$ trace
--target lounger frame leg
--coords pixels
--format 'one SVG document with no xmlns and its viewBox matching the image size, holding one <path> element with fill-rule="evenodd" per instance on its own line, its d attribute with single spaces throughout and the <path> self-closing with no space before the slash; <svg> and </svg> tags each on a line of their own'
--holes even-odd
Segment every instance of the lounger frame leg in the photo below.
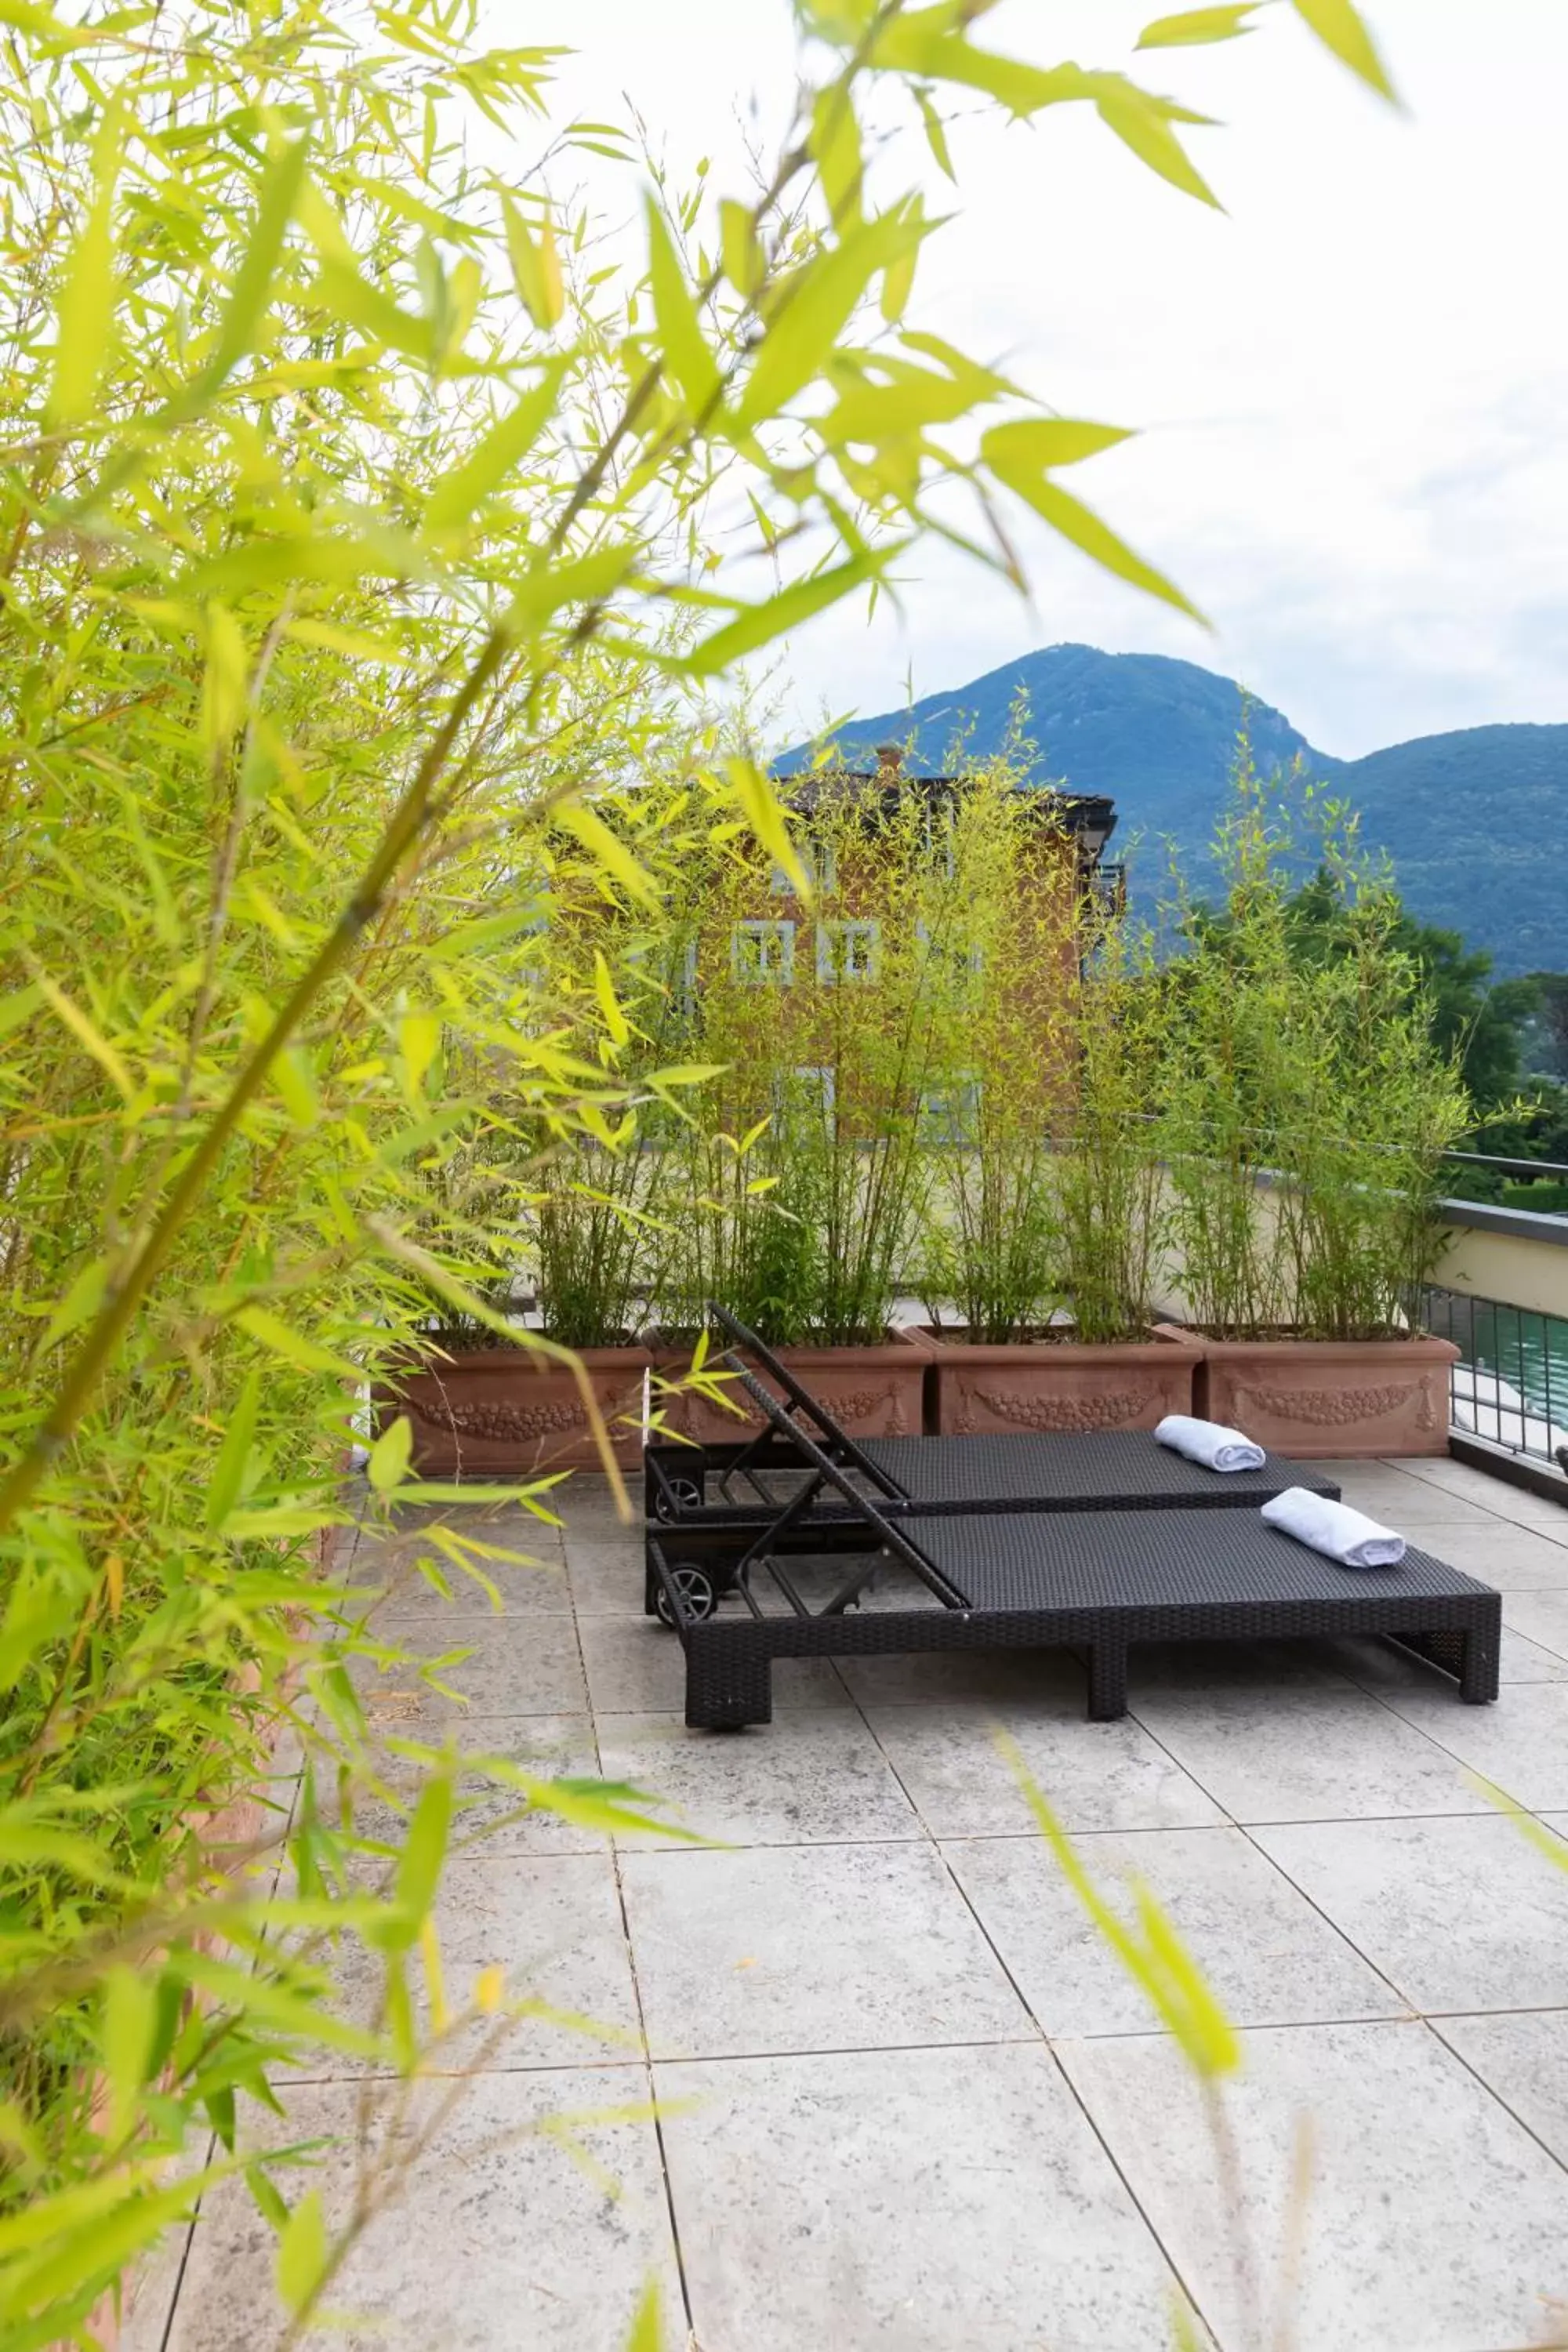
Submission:
<svg viewBox="0 0 1568 2352">
<path fill-rule="evenodd" d="M 688 1646 L 685 1721 L 689 1728 L 734 1729 L 772 1721 L 771 1659 L 764 1655 L 746 1657 L 731 1654 L 719 1661 L 701 1655 L 700 1646 Z"/>
<path fill-rule="evenodd" d="M 1097 1638 L 1089 1649 L 1089 1719 L 1108 1722 L 1124 1717 L 1127 1705 L 1127 1645 L 1124 1640 L 1112 1636 Z"/>
<path fill-rule="evenodd" d="M 1500 1689 L 1500 1631 L 1489 1627 L 1467 1631 L 1462 1639 L 1459 1691 L 1461 1701 L 1474 1706 L 1497 1701 Z"/>
</svg>

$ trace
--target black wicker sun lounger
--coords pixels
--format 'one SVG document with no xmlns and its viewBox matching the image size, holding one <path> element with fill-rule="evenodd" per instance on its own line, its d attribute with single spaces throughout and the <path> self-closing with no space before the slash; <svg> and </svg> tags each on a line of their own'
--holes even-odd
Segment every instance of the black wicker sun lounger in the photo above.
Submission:
<svg viewBox="0 0 1568 2352">
<path fill-rule="evenodd" d="M 812 1499 L 798 1511 L 787 1475 L 810 1472 L 802 1432 L 889 1515 L 1255 1507 L 1290 1486 L 1301 1486 L 1337 1500 L 1340 1487 L 1305 1465 L 1269 1455 L 1260 1470 L 1218 1475 L 1158 1444 L 1148 1430 L 855 1439 L 756 1335 L 715 1304 L 710 1318 L 759 1368 L 787 1409 L 742 1443 L 704 1446 L 655 1442 L 645 1449 L 646 1517 L 682 1529 L 699 1527 L 759 1529 L 773 1521 L 783 1549 L 861 1548 L 867 1537 L 864 1518 L 846 1509 L 839 1493 L 808 1478 Z"/>
<path fill-rule="evenodd" d="M 1497 1697 L 1501 1602 L 1498 1594 L 1428 1555 L 1409 1549 L 1398 1568 L 1346 1570 L 1247 1512 L 1199 1510 L 889 1515 L 857 1488 L 807 1433 L 795 1432 L 816 1475 L 862 1517 L 878 1550 L 839 1564 L 813 1606 L 799 1558 L 785 1559 L 767 1531 L 748 1543 L 743 1530 L 718 1528 L 647 1530 L 647 1605 L 673 1623 L 686 1653 L 686 1723 L 696 1727 L 730 1728 L 771 1721 L 771 1669 L 774 1658 L 1068 1645 L 1088 1654 L 1089 1717 L 1111 1720 L 1125 1712 L 1128 1650 L 1136 1642 L 1385 1634 L 1416 1649 L 1458 1678 L 1459 1697 L 1477 1704 Z M 883 1570 L 908 1586 L 909 1605 L 858 1607 Z M 734 1358 L 726 1358 L 766 1417 L 788 1426 L 784 1409 Z M 728 1594 L 741 1609 L 719 1611 Z"/>
</svg>

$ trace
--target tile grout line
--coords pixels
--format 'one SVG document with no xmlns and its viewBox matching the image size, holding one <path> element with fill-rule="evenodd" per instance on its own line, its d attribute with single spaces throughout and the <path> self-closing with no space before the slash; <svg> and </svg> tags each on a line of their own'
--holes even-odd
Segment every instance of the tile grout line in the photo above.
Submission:
<svg viewBox="0 0 1568 2352">
<path fill-rule="evenodd" d="M 1404 1714 L 1395 1703 L 1384 1692 L 1347 1676 L 1354 1687 L 1363 1691 L 1395 1720 L 1426 1738 L 1434 1748 L 1463 1771 L 1496 1789 L 1519 1811 L 1551 1829 L 1543 1815 L 1549 1811 L 1561 1811 L 1568 1808 L 1528 1806 L 1448 1746 L 1424 1724 Z M 1526 1688 L 1552 1688 L 1560 1685 L 1500 1685 L 1499 1699 L 1486 1704 L 1501 1706 L 1501 1690 Z M 1458 1697 L 1456 1682 L 1455 1705 L 1462 1707 L 1466 1703 Z M 1489 1805 L 1485 1810 L 1495 1813 L 1497 1809 Z M 1455 1678 L 1445 1675 L 1445 1680 L 1454 1684 Z"/>
<path fill-rule="evenodd" d="M 1279 1878 L 1302 1898 L 1338 1939 L 1369 1969 L 1414 2018 L 1423 2013 L 1398 1985 L 1313 1898 L 1253 1836 L 1253 1828 L 1309 1825 L 1339 1826 L 1333 1816 L 1318 1824 L 1250 1823 L 1237 1819 L 1194 1770 L 1189 1775 L 1223 1813 L 1225 1819 Z M 1150 1727 L 1135 1717 L 1146 1736 L 1156 1743 L 1178 1769 L 1189 1770 Z M 1478 1816 L 1463 1815 L 1416 1816 L 1413 1818 L 1469 1819 Z M 1389 1816 L 1392 1821 L 1409 1817 Z"/>
<path fill-rule="evenodd" d="M 1420 1470 L 1402 1470 L 1401 1474 L 1414 1477 L 1423 1486 L 1435 1493 L 1453 1496 L 1457 1500 L 1474 1501 L 1474 1497 Z M 1540 1522 L 1512 1518 L 1509 1513 L 1487 1502 L 1478 1506 L 1512 1527 L 1537 1529 Z M 1514 1488 L 1507 1480 L 1497 1479 L 1490 1482 L 1511 1493 L 1523 1494 L 1526 1490 Z M 1379 1461 L 1386 1468 L 1398 1466 L 1387 1457 L 1369 1457 Z M 1452 1459 L 1446 1455 L 1429 1457 L 1435 1461 Z M 1558 1538 L 1548 1535 L 1546 1540 L 1558 1542 Z M 1479 1472 L 1475 1474 L 1484 1477 L 1487 1474 Z"/>
<path fill-rule="evenodd" d="M 202 2200 L 199 2197 L 187 2220 L 176 2273 L 163 2326 L 159 2334 L 157 2352 L 168 2352 L 178 2312 L 200 2212 Z M 216 2131 L 208 2131 L 201 2168 L 204 2172 L 210 2168 L 216 2141 Z"/>
<path fill-rule="evenodd" d="M 1410 2012 L 1410 2021 L 1419 2023 L 1426 2032 L 1450 2056 L 1458 2059 L 1491 2100 L 1537 2144 L 1560 2170 L 1568 2173 L 1568 2159 L 1549 2146 L 1528 2124 L 1492 2084 L 1489 2083 L 1444 2037 L 1433 2021 L 1434 2016 L 1449 2017 L 1459 2015 L 1485 2015 L 1535 2012 L 1494 2011 L 1490 2011 L 1427 2012 L 1408 1996 L 1393 1978 L 1363 1951 L 1352 1936 L 1325 1912 L 1310 1892 L 1297 1882 L 1281 1863 L 1253 1839 L 1249 1826 L 1226 1812 L 1226 1817 L 1254 1849 L 1330 1927 L 1374 1975 L 1386 1984 Z M 1392 1820 L 1413 1819 L 1482 1819 L 1488 1816 L 1483 1813 L 1458 1815 L 1379 1817 Z M 1147 1725 L 1142 1725 L 1146 1734 L 1163 1748 L 1179 1769 L 1185 1769 Z M 1406 2021 L 1399 2019 L 1367 2021 L 1398 2024 Z M 1306 1825 L 1302 1824 L 1260 1824 L 1257 1827 Z M 1218 1801 L 1206 1788 L 1205 1791 L 1217 1805 Z M 1348 1817 L 1345 1826 L 1353 1825 L 1354 1817 Z M 1192 1776 L 1200 1787 L 1204 1785 L 1194 1772 Z M 1335 1826 L 1331 1820 L 1320 1825 Z M 1366 1696 L 1376 1698 L 1377 1694 L 1368 1691 Z M 1285 2030 L 1303 2030 L 1304 2025 Z M 1240 2031 L 1270 2029 L 1237 2029 Z M 1396 1717 L 1402 1723 L 1406 1718 Z M 1445 1755 L 1450 1752 L 1440 1748 Z"/>
<path fill-rule="evenodd" d="M 878 2042 L 739 2049 L 722 2052 L 685 2051 L 649 2061 L 654 2067 L 739 2065 L 853 2057 L 874 2057 L 959 2050 L 1055 2048 L 1113 2042 L 1167 2043 L 1173 2036 L 1157 2024 L 1047 2036 L 1031 2015 L 1027 2030 L 1012 2035 L 973 2035 L 938 2042 Z M 1342 2015 L 1317 2019 L 1273 2019 L 1236 2025 L 1237 2033 L 1253 2036 L 1296 2034 L 1344 2028 L 1406 2031 L 1413 2027 L 1540 2016 L 1553 2018 L 1568 2014 L 1568 2003 L 1537 2007 Z M 641 2069 L 642 2060 L 630 2051 L 624 2057 L 600 2060 L 558 2059 L 540 2063 L 500 2064 L 486 2072 L 508 2075 L 543 2075 L 588 2072 L 607 2075 Z M 289 2080 L 314 2086 L 401 2081 L 395 2074 L 293 2076 Z M 462 2079 L 462 2069 L 421 2079 L 449 2081 Z"/>
<path fill-rule="evenodd" d="M 1553 2148 L 1486 2078 L 1462 2051 L 1457 2048 L 1441 2031 L 1442 2022 L 1452 2022 L 1457 2018 L 1466 2016 L 1555 2014 L 1552 2010 L 1485 2012 L 1444 2011 L 1422 2020 L 1441 2048 L 1468 2072 L 1489 2097 L 1538 2145 L 1559 2169 L 1568 2174 L 1568 2158 Z"/>
<path fill-rule="evenodd" d="M 613 1833 L 606 1838 L 618 1913 L 637 2012 L 641 2067 L 647 2094 L 688 2340 L 696 2341 L 690 2291 L 666 2139 L 647 2026 L 646 2013 L 623 1876 L 621 1852 Z M 593 1741 L 595 1768 L 602 1776 L 604 1768 L 597 1714 L 589 1680 L 563 1529 L 563 1552 L 574 1633 Z"/>
<path fill-rule="evenodd" d="M 975 1907 L 893 1759 L 883 1746 L 875 1727 L 861 1709 L 862 1718 L 892 1775 L 906 1796 L 946 1874 L 1037 2035 L 1038 2041 L 1001 2046 L 1041 2046 L 1070 2100 L 1078 2108 L 1180 2293 L 1217 2348 L 1224 2352 L 1222 2341 L 1149 2214 L 1079 2089 Z"/>
</svg>

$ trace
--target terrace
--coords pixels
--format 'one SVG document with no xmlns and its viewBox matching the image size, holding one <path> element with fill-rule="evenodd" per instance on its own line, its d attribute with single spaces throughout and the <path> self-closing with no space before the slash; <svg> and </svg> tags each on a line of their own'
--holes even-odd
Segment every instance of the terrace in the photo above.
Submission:
<svg viewBox="0 0 1568 2352">
<path fill-rule="evenodd" d="M 1439 330 L 1457 252 L 1522 251 L 1521 93 L 1553 77 L 1477 70 L 1468 34 L 1394 79 L 1354 3 L 1185 10 L 1083 66 L 990 46 L 984 9 L 710 9 L 683 37 L 646 8 L 537 47 L 480 47 L 493 12 L 420 0 L 3 8 L 7 356 L 4 983 L 0 985 L 0 2348 L 99 2352 L 339 2342 L 544 2352 L 1500 2352 L 1568 2335 L 1568 1218 L 1429 1215 L 1436 1172 L 1510 1096 L 1461 1014 L 1479 964 L 1412 926 L 1341 792 L 1511 969 L 1534 961 L 1549 835 L 1510 815 L 1546 730 L 1487 731 L 1474 790 L 1435 741 L 1331 764 L 1232 682 L 1185 663 L 1059 646 L 916 703 L 963 647 L 1090 610 L 1057 558 L 1231 628 L 1256 499 L 1236 435 L 1159 434 L 1085 502 L 1058 479 L 1127 437 L 981 359 L 1039 342 L 1131 425 L 1170 421 L 1196 320 L 1218 415 L 1237 373 L 1235 242 L 1119 230 L 1119 184 L 1069 134 L 1050 182 L 1084 236 L 1048 241 L 997 295 L 1059 125 L 1096 120 L 1106 170 L 1242 196 L 1259 159 L 1250 310 L 1286 635 L 1316 580 L 1320 715 L 1412 637 L 1318 493 L 1385 478 L 1393 543 L 1456 477 L 1409 429 L 1431 373 L 1419 331 L 1421 239 L 1378 236 L 1388 172 L 1282 50 L 1264 137 L 1209 189 L 1210 39 L 1315 42 L 1379 94 L 1447 79 L 1448 140 L 1390 217 L 1428 220 Z M 1244 1419 L 1278 1456 L 1338 1446 L 1355 1497 L 1460 1565 L 1403 1560 L 1357 1580 L 1236 1507 L 936 1531 L 858 1515 L 928 1597 L 918 1624 L 894 1570 L 851 1621 L 730 1607 L 733 1518 L 650 1557 L 679 1642 L 646 1615 L 643 1536 L 590 1466 L 636 1469 L 651 1391 L 733 1437 L 694 1338 L 719 1303 L 810 1371 L 868 1445 L 989 1444 L 1004 1487 L 1026 1432 L 1047 1482 L 1090 1456 L 1117 1475 L 1158 1413 Z M 911 626 L 906 772 L 847 733 L 781 796 L 766 763 L 775 713 L 889 692 L 894 590 Z M 1326 436 L 1300 352 L 1368 347 L 1365 399 Z M 1180 818 L 1185 873 L 1105 851 Z M 1143 1648 L 1122 1711 L 1124 1644 L 1141 1633 L 1224 1634 L 1229 1647 Z M 540 1537 L 531 1481 L 570 1468 L 563 1523 Z M 1304 1635 L 1423 1640 L 1472 1705 L 1405 1653 Z M 1152 569 L 1136 491 L 1174 466 Z M 1472 605 L 1484 517 L 1467 533 L 1450 604 Z"/>
<path fill-rule="evenodd" d="M 710 1845 L 582 1832 L 539 1814 L 493 1828 L 512 1801 L 473 1782 L 466 1826 L 492 1832 L 448 1866 L 436 1916 L 453 1992 L 495 1964 L 540 2010 L 410 2086 L 323 2064 L 292 2087 L 279 2137 L 340 2139 L 321 2159 L 329 2225 L 346 2221 L 363 2159 L 432 2134 L 416 2178 L 363 2234 L 331 2298 L 347 2343 L 611 2352 L 657 2280 L 667 2343 L 725 2352 L 845 2347 L 1109 2347 L 1490 2352 L 1568 2338 L 1568 1880 L 1523 1833 L 1568 1834 L 1568 1507 L 1456 1459 L 1332 1463 L 1348 1497 L 1504 1593 L 1501 1702 L 1471 1709 L 1419 1662 L 1374 1643 L 1137 1651 L 1126 1721 L 1087 1723 L 1081 1666 L 1066 1653 L 810 1662 L 779 1673 L 773 1726 L 727 1738 L 685 1730 L 679 1645 L 643 1614 L 640 1531 L 617 1523 L 603 1480 L 574 1480 L 559 1538 L 495 1517 L 541 1563 L 510 1578 L 505 1614 L 455 1612 L 411 1579 L 417 1514 L 389 1541 L 363 1530 L 336 1564 L 341 1579 L 382 1589 L 378 1623 L 417 1654 L 474 1645 L 451 1679 L 466 1696 L 465 1747 L 652 1790 Z M 1067 1884 L 994 1739 L 1009 1728 L 1098 1885 L 1127 1917 L 1134 1878 L 1154 1890 L 1240 2035 L 1244 2061 L 1214 2105 Z M 276 2242 L 237 2179 L 216 2188 L 142 2284 L 128 2352 L 229 2352 L 269 2305 Z M 438 1738 L 449 1711 L 425 1690 L 379 1689 L 369 1704 L 385 1734 Z M 1505 1819 L 1483 1778 L 1529 1817 Z"/>
</svg>

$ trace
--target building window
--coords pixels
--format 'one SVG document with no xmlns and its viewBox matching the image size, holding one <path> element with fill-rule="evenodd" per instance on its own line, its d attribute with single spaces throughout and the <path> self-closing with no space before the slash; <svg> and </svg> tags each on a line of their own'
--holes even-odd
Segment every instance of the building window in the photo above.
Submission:
<svg viewBox="0 0 1568 2352">
<path fill-rule="evenodd" d="M 793 982 L 795 925 L 790 920 L 742 920 L 734 925 L 731 946 L 732 967 L 737 980 L 746 984 L 789 986 Z"/>
<path fill-rule="evenodd" d="M 966 938 L 961 926 L 944 927 L 935 933 L 923 918 L 916 921 L 917 940 L 926 955 L 940 961 L 955 976 L 963 974 L 977 975 L 983 971 L 984 952 L 982 945 Z"/>
<path fill-rule="evenodd" d="M 857 918 L 818 923 L 816 929 L 816 965 L 818 981 L 824 984 L 872 984 L 879 978 L 880 960 L 880 922 L 875 919 Z"/>
<path fill-rule="evenodd" d="M 796 843 L 796 854 L 811 885 L 813 896 L 818 898 L 831 896 L 837 888 L 837 866 L 836 848 L 831 843 L 811 845 Z M 770 887 L 773 896 L 795 896 L 796 885 L 783 864 L 774 863 L 771 868 Z"/>
<path fill-rule="evenodd" d="M 920 1122 L 921 1139 L 930 1147 L 960 1149 L 973 1146 L 978 1131 L 981 1097 L 981 1081 L 972 1074 L 957 1073 L 923 1091 L 921 1101 Z"/>
</svg>

